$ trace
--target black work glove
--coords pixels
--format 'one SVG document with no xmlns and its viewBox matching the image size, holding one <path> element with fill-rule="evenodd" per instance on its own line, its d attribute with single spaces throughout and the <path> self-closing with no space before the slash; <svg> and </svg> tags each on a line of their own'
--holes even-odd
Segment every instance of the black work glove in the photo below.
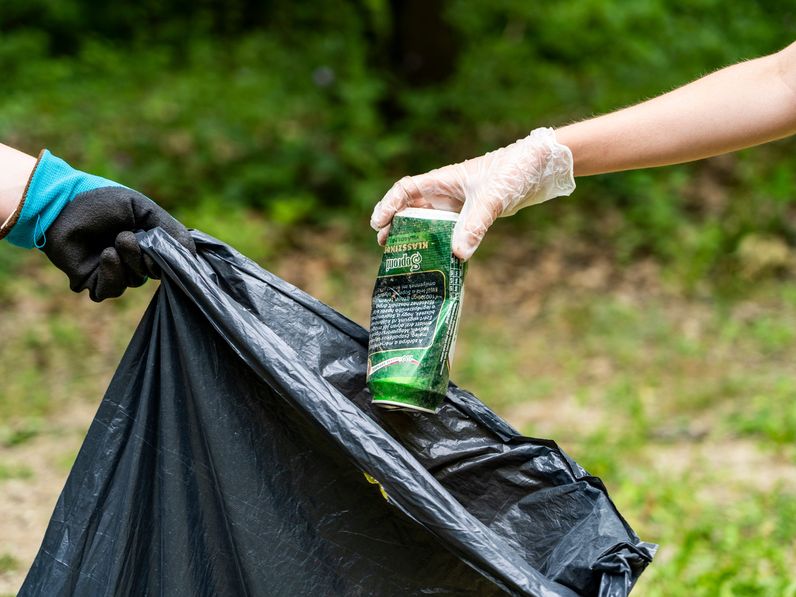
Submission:
<svg viewBox="0 0 796 597">
<path fill-rule="evenodd" d="M 139 287 L 150 277 L 159 277 L 153 262 L 143 254 L 134 233 L 160 227 L 194 254 L 196 250 L 193 240 L 187 229 L 160 206 L 136 191 L 123 187 L 103 187 L 79 194 L 65 206 L 46 232 L 46 241 L 42 249 L 53 264 L 68 275 L 71 290 L 78 292 L 88 288 L 90 299 L 96 302 L 120 296 L 127 287 Z"/>
<path fill-rule="evenodd" d="M 113 181 L 77 170 L 45 149 L 41 153 L 17 209 L 0 228 L 0 239 L 7 237 L 9 242 L 21 247 L 42 249 L 52 262 L 69 276 L 71 290 L 78 292 L 88 288 L 90 297 L 95 302 L 121 295 L 127 287 L 141 286 L 148 277 L 158 277 L 153 262 L 143 254 L 135 236 L 136 232 L 160 227 L 195 255 L 195 245 L 187 229 L 164 210 L 143 195 Z"/>
</svg>

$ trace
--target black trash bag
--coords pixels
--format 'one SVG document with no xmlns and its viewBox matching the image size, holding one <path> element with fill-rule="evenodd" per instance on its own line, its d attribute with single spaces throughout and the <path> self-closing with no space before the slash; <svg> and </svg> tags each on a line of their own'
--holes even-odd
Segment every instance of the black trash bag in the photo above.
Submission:
<svg viewBox="0 0 796 597">
<path fill-rule="evenodd" d="M 57 504 L 39 552 L 21 590 L 20 596 L 115 595 L 255 596 L 450 595 L 625 596 L 655 553 L 655 545 L 641 542 L 614 507 L 601 481 L 587 473 L 550 441 L 523 437 L 473 396 L 452 385 L 439 415 L 384 411 L 370 406 L 365 382 L 367 334 L 364 329 L 205 234 L 194 233 L 199 255 L 196 259 L 161 230 L 140 235 L 143 248 L 162 269 L 162 284 L 144 317 L 103 400 Z"/>
</svg>

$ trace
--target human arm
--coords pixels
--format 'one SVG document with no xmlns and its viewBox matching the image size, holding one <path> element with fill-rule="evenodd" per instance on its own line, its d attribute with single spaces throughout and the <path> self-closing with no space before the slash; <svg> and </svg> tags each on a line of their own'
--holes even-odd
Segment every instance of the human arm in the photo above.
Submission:
<svg viewBox="0 0 796 597">
<path fill-rule="evenodd" d="M 7 223 L 16 210 L 20 202 L 26 186 L 36 163 L 36 158 L 0 143 L 0 227 Z"/>
<path fill-rule="evenodd" d="M 193 240 L 186 228 L 155 203 L 138 192 L 112 181 L 77 170 L 45 150 L 37 160 L 2 145 L 0 152 L 0 215 L 5 223 L 0 230 L 0 236 L 21 247 L 41 249 L 55 266 L 67 273 L 72 291 L 88 290 L 91 299 L 97 301 L 120 296 L 126 288 L 140 286 L 150 277 L 157 277 L 156 269 L 137 243 L 135 232 L 160 227 L 190 251 L 195 252 Z"/>
<path fill-rule="evenodd" d="M 777 53 L 727 67 L 660 96 L 628 108 L 556 129 L 556 140 L 570 148 L 573 154 L 575 177 L 687 162 L 721 154 L 779 139 L 796 133 L 796 42 Z"/>
<path fill-rule="evenodd" d="M 567 178 L 563 170 L 569 167 L 569 175 L 581 176 L 691 161 L 784 137 L 796 133 L 796 43 L 777 53 L 728 67 L 659 97 L 619 111 L 566 126 L 534 142 L 532 135 L 499 150 L 470 160 L 399 180 L 375 207 L 371 221 L 381 243 L 385 241 L 393 214 L 405 207 L 428 207 L 462 212 L 453 239 L 454 254 L 465 260 L 471 256 L 496 217 L 511 215 L 521 208 L 572 192 L 574 185 L 562 184 Z"/>
</svg>

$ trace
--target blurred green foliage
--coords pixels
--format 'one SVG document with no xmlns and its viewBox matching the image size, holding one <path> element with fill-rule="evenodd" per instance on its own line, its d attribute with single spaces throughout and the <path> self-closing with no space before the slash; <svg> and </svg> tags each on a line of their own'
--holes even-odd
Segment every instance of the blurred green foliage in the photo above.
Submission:
<svg viewBox="0 0 796 597">
<path fill-rule="evenodd" d="M 17 560 L 10 554 L 3 553 L 5 554 L 0 555 L 0 573 L 15 569 L 19 564 Z"/>
<path fill-rule="evenodd" d="M 91 0 L 8 0 L 0 16 L 0 68 L 5 80 L 0 104 L 0 140 L 33 152 L 45 145 L 80 168 L 123 181 L 156 199 L 192 225 L 201 222 L 211 233 L 224 212 L 250 225 L 259 243 L 263 219 L 282 229 L 332 217 L 352 221 L 352 229 L 364 235 L 369 209 L 396 178 L 481 153 L 515 139 L 536 126 L 557 125 L 622 106 L 662 92 L 723 65 L 775 51 L 792 41 L 796 7 L 785 0 L 762 3 L 714 0 L 565 0 L 541 3 L 517 0 L 405 2 L 362 0 L 345 2 L 155 1 L 109 5 Z M 623 261 L 650 254 L 670 265 L 673 274 L 690 285 L 736 267 L 735 249 L 749 234 L 767 234 L 793 244 L 796 207 L 792 158 L 796 144 L 787 141 L 719 162 L 582 179 L 574 196 L 517 217 L 513 225 L 533 226 L 541 239 L 550 227 L 589 237 Z"/>
</svg>

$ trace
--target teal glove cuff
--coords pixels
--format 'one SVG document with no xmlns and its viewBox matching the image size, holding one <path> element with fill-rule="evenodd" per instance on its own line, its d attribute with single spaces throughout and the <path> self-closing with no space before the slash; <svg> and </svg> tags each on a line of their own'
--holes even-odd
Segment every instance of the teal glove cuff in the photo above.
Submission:
<svg viewBox="0 0 796 597">
<path fill-rule="evenodd" d="M 22 210 L 16 223 L 10 231 L 7 237 L 11 243 L 24 248 L 42 248 L 46 242 L 45 232 L 58 216 L 65 206 L 81 193 L 103 187 L 119 187 L 124 185 L 74 169 L 64 161 L 54 156 L 49 151 L 44 150 L 32 175 L 23 202 Z"/>
</svg>

